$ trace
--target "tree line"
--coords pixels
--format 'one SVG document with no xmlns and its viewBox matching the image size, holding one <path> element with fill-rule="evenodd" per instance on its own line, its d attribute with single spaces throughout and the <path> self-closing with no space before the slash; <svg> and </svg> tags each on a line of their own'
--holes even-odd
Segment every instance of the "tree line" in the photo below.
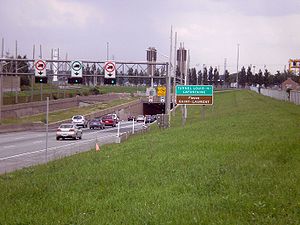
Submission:
<svg viewBox="0 0 300 225">
<path fill-rule="evenodd" d="M 266 68 L 263 72 L 260 68 L 257 73 L 253 73 L 250 66 L 247 67 L 247 69 L 243 66 L 238 73 L 238 85 L 241 87 L 256 85 L 267 87 L 276 86 L 274 85 L 280 86 L 287 78 L 291 78 L 293 80 L 298 83 L 300 83 L 299 76 L 291 72 L 286 70 L 282 72 L 278 71 L 274 74 L 271 74 Z M 225 73 L 221 76 L 216 66 L 214 69 L 211 65 L 209 68 L 205 67 L 197 72 L 196 68 L 191 68 L 188 72 L 188 83 L 192 85 L 205 85 L 224 86 L 229 87 L 231 83 L 235 83 L 237 79 L 237 73 L 230 74 L 228 70 L 225 70 Z M 177 69 L 177 77 L 180 76 L 178 67 Z"/>
</svg>

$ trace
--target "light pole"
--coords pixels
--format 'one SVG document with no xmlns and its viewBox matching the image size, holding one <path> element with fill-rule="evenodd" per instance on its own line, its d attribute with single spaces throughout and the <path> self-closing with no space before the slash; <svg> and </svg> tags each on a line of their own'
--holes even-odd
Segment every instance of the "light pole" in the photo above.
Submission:
<svg viewBox="0 0 300 225">
<path fill-rule="evenodd" d="M 239 87 L 238 83 L 239 83 L 238 73 L 239 67 L 239 44 L 237 44 L 237 79 L 236 77 L 237 85 L 237 89 Z"/>
<path fill-rule="evenodd" d="M 109 42 L 105 43 L 107 44 L 106 48 L 107 46 L 107 55 L 106 59 L 109 60 Z"/>
</svg>

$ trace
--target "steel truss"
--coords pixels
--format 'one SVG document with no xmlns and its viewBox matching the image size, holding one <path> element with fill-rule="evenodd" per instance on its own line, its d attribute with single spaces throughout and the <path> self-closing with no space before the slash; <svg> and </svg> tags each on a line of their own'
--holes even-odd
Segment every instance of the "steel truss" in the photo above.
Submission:
<svg viewBox="0 0 300 225">
<path fill-rule="evenodd" d="M 145 78 L 166 79 L 168 71 L 168 62 L 130 62 L 114 61 L 116 65 L 116 78 Z M 0 58 L 0 63 L 2 63 L 2 72 L 0 69 L 0 75 L 34 75 L 35 71 L 34 64 L 35 60 L 31 59 L 20 59 L 4 58 Z M 46 60 L 46 75 L 51 77 L 52 76 L 62 76 L 66 77 L 71 76 L 71 65 L 72 61 L 68 60 Z M 83 68 L 83 77 L 104 77 L 104 68 L 106 61 L 98 61 L 76 60 L 82 62 Z M 155 70 L 153 77 L 149 72 L 153 66 Z M 28 72 L 22 72 L 23 68 L 28 68 Z M 23 66 L 19 65 L 23 64 Z"/>
</svg>

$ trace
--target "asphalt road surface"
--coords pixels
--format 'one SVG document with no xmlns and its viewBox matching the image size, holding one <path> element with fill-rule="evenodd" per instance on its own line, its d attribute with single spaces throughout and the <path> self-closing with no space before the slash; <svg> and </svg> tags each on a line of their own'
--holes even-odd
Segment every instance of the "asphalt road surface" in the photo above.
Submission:
<svg viewBox="0 0 300 225">
<path fill-rule="evenodd" d="M 54 159 L 60 158 L 80 152 L 87 151 L 95 147 L 96 142 L 100 145 L 111 143 L 118 143 L 120 139 L 119 137 L 127 133 L 132 133 L 133 129 L 133 122 L 127 122 L 120 121 L 119 136 L 118 135 L 118 127 L 111 128 L 110 126 L 103 130 L 95 130 L 83 129 L 83 135 L 81 140 L 56 140 L 56 131 L 48 131 L 48 142 L 46 136 L 46 132 L 35 132 L 31 131 L 23 132 L 17 132 L 5 134 L 0 134 L 0 174 L 1 174 L 37 164 L 42 164 Z M 135 123 L 134 128 L 135 132 L 143 129 L 143 123 Z"/>
</svg>

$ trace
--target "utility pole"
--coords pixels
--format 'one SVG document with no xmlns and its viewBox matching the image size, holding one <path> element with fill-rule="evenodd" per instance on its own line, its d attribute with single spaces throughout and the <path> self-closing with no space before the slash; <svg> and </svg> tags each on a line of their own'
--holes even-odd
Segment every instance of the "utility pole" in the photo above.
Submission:
<svg viewBox="0 0 300 225">
<path fill-rule="evenodd" d="M 40 43 L 40 54 L 39 58 L 42 59 L 42 45 Z"/>
<path fill-rule="evenodd" d="M 154 60 L 154 52 L 155 51 L 151 52 L 151 64 L 152 62 L 151 67 L 151 88 L 153 88 L 154 84 L 154 77 L 153 79 L 154 73 L 154 64 L 153 66 Z"/>
<path fill-rule="evenodd" d="M 33 94 L 34 80 L 34 76 L 36 75 L 32 75 L 31 78 L 31 103 L 33 100 Z M 33 55 L 32 59 L 35 60 L 35 45 L 33 45 Z"/>
<path fill-rule="evenodd" d="M 109 42 L 107 42 L 107 55 L 106 59 L 109 60 Z"/>
<path fill-rule="evenodd" d="M 176 101 L 175 97 L 177 96 L 175 96 L 176 90 L 176 74 L 177 70 L 176 61 L 177 41 L 177 32 L 175 32 L 174 50 L 174 57 L 173 72 L 173 109 L 172 113 L 173 111 L 173 116 L 175 116 L 175 107 Z"/>
<path fill-rule="evenodd" d="M 18 75 L 17 77 L 18 69 L 18 65 L 17 61 L 18 55 L 17 56 L 18 52 L 18 46 L 17 41 L 16 39 L 15 46 L 15 60 L 16 58 L 15 67 L 16 67 L 15 70 L 16 74 L 15 76 L 16 80 L 16 84 L 15 97 L 15 102 L 17 105 L 18 101 L 18 90 L 20 83 L 19 81 L 18 83 Z"/>
<path fill-rule="evenodd" d="M 2 104 L 3 100 L 2 102 L 3 96 L 3 87 L 2 89 L 3 83 L 3 70 L 2 59 L 0 62 L 0 75 L 1 73 L 0 78 L 0 125 L 2 122 Z M 5 58 L 4 57 L 4 38 L 2 38 L 1 53 L 1 59 Z"/>
<path fill-rule="evenodd" d="M 185 72 L 185 78 L 184 85 L 187 85 L 189 81 L 188 80 L 189 67 L 190 59 L 190 50 L 187 50 L 187 60 Z M 187 115 L 187 106 L 185 103 L 184 108 L 184 119 L 186 123 Z"/>
<path fill-rule="evenodd" d="M 172 55 L 172 51 L 173 33 L 172 27 L 171 25 L 170 40 L 170 49 L 169 62 L 167 74 L 167 90 L 166 103 L 166 114 L 168 115 L 169 121 L 168 126 L 170 126 L 171 115 L 170 113 L 171 95 L 171 69 Z"/>
<path fill-rule="evenodd" d="M 42 91 L 43 93 L 42 87 L 42 83 L 40 83 L 40 100 L 41 102 L 43 98 L 43 94 Z M 40 56 L 39 56 L 41 60 L 42 58 L 42 46 L 40 43 Z"/>
<path fill-rule="evenodd" d="M 237 89 L 239 87 L 238 82 L 239 84 L 239 79 L 238 75 L 239 69 L 239 44 L 237 44 L 237 75 L 236 79 L 237 83 Z"/>
<path fill-rule="evenodd" d="M 47 164 L 48 156 L 48 135 L 49 131 L 48 133 L 49 121 L 49 97 L 47 97 L 46 104 L 46 143 L 45 160 Z"/>
<path fill-rule="evenodd" d="M 224 80 L 223 85 L 225 85 L 226 88 L 225 80 L 225 76 L 227 68 L 227 58 L 224 58 L 224 69 L 223 76 Z"/>
<path fill-rule="evenodd" d="M 4 58 L 4 38 L 2 38 L 2 43 L 1 54 L 1 58 Z"/>
</svg>

